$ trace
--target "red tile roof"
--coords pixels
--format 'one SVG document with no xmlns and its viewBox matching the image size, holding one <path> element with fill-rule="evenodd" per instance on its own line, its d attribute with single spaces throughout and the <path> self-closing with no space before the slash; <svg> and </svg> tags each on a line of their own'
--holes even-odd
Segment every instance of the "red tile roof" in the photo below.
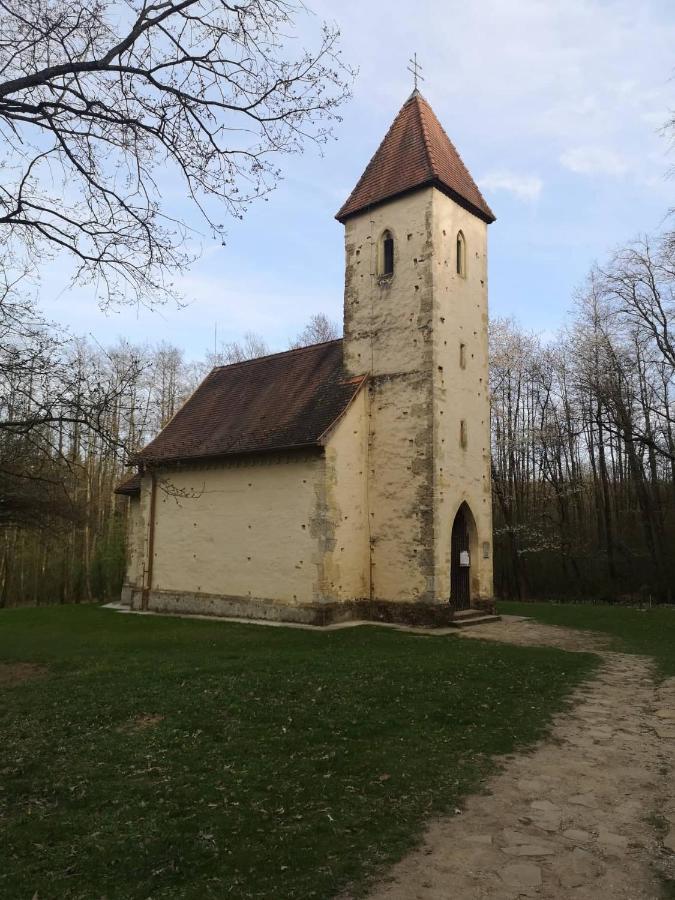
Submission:
<svg viewBox="0 0 675 900">
<path fill-rule="evenodd" d="M 367 377 L 350 378 L 344 372 L 342 364 L 342 340 L 335 340 L 214 369 L 158 436 L 135 456 L 134 462 L 147 463 L 211 458 L 254 452 L 266 452 L 321 445 L 324 435 L 346 410 Z"/>
<path fill-rule="evenodd" d="M 399 195 L 421 187 L 433 185 L 480 218 L 491 224 L 495 217 L 430 106 L 416 89 L 402 107 L 386 135 L 348 199 L 335 217 L 342 222 L 356 213 Z"/>
<path fill-rule="evenodd" d="M 141 477 L 140 473 L 135 473 L 123 479 L 115 488 L 114 493 L 116 494 L 132 496 L 140 494 L 141 488 Z"/>
</svg>

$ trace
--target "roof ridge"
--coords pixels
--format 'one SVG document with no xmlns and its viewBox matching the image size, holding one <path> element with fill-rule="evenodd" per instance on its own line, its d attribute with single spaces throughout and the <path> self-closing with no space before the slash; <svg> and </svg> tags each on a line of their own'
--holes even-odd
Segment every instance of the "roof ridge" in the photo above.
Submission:
<svg viewBox="0 0 675 900">
<path fill-rule="evenodd" d="M 434 177 L 439 178 L 439 172 L 435 162 L 435 158 L 430 144 L 430 140 L 428 131 L 424 117 L 422 113 L 422 102 L 426 103 L 427 107 L 430 109 L 429 105 L 419 91 L 411 95 L 411 99 L 416 100 L 416 109 L 420 127 L 423 137 L 423 141 L 428 163 Z"/>
<path fill-rule="evenodd" d="M 390 135 L 394 131 L 396 124 L 404 109 L 414 98 L 414 94 L 411 94 L 394 118 L 382 139 L 381 140 L 358 180 L 349 197 L 343 206 L 346 206 L 353 195 L 357 193 L 361 185 L 365 182 L 376 162 L 378 155 L 386 143 Z"/>
<path fill-rule="evenodd" d="M 214 366 L 211 371 L 227 369 L 259 362 L 265 359 L 304 352 L 322 346 L 335 343 L 342 342 L 343 338 L 338 338 L 299 347 L 291 348 L 284 351 L 279 351 L 231 363 Z"/>
<path fill-rule="evenodd" d="M 433 114 L 437 121 L 441 131 L 450 145 L 465 173 L 471 180 L 480 198 L 483 202 L 487 209 L 490 209 L 477 183 L 473 178 L 455 144 L 447 133 L 444 127 L 427 102 L 430 112 Z"/>
</svg>

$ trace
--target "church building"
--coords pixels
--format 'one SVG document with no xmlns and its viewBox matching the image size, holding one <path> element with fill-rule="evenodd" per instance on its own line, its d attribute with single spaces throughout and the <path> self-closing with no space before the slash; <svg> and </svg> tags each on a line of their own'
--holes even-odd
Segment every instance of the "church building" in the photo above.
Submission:
<svg viewBox="0 0 675 900">
<path fill-rule="evenodd" d="M 492 541 L 488 372 L 487 227 L 495 217 L 426 100 L 416 89 L 404 104 L 353 191 L 336 216 L 345 231 L 344 338 L 214 369 L 155 439 L 134 457 L 136 472 L 116 489 L 129 498 L 128 562 L 122 600 L 135 609 L 266 619 L 321 625 L 353 618 L 443 626 L 492 607 Z"/>
</svg>

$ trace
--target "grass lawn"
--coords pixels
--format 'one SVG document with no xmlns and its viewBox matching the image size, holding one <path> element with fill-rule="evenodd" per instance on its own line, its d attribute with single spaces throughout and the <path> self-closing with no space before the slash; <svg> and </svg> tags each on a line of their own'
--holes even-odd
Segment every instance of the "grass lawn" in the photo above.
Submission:
<svg viewBox="0 0 675 900">
<path fill-rule="evenodd" d="M 612 636 L 614 649 L 624 652 L 647 655 L 654 657 L 664 678 L 675 676 L 675 608 L 654 608 L 644 611 L 608 605 L 539 603 L 519 602 L 499 602 L 498 607 L 500 613 L 530 616 L 545 623 L 604 632 Z"/>
<path fill-rule="evenodd" d="M 144 898 L 250 898 L 276 900 L 330 898 L 347 885 L 365 886 L 368 876 L 397 858 L 414 843 L 429 816 L 453 810 L 491 769 L 490 756 L 507 753 L 542 736 L 552 713 L 562 707 L 570 689 L 593 670 L 596 657 L 547 649 L 510 647 L 449 637 L 416 636 L 368 626 L 326 633 L 200 621 L 118 615 L 92 606 L 0 611 L 0 829 L 0 897 L 5 898 Z M 12 662 L 29 662 L 46 667 L 40 676 L 14 684 L 6 680 Z"/>
</svg>

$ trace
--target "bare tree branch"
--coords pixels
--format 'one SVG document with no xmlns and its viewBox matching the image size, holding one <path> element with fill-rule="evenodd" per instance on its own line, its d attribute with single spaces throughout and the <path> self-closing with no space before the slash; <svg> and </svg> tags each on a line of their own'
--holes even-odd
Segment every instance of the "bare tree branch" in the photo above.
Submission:
<svg viewBox="0 0 675 900">
<path fill-rule="evenodd" d="M 233 5 L 222 0 L 168 0 L 154 3 L 138 0 L 117 4 L 101 0 L 1 0 L 0 5 L 0 131 L 6 138 L 0 162 L 4 178 L 0 193 L 0 234 L 5 245 L 36 266 L 46 253 L 67 252 L 76 260 L 76 278 L 95 287 L 102 303 L 138 300 L 148 303 L 160 301 L 171 290 L 170 275 L 185 266 L 191 258 L 188 228 L 161 198 L 169 184 L 181 183 L 213 236 L 222 240 L 226 216 L 242 217 L 251 201 L 268 193 L 279 178 L 278 156 L 302 151 L 308 141 L 320 144 L 327 140 L 339 106 L 348 95 L 351 73 L 339 57 L 337 28 L 323 24 L 314 50 L 297 51 L 290 37 L 304 8 L 282 0 L 247 0 Z"/>
</svg>

